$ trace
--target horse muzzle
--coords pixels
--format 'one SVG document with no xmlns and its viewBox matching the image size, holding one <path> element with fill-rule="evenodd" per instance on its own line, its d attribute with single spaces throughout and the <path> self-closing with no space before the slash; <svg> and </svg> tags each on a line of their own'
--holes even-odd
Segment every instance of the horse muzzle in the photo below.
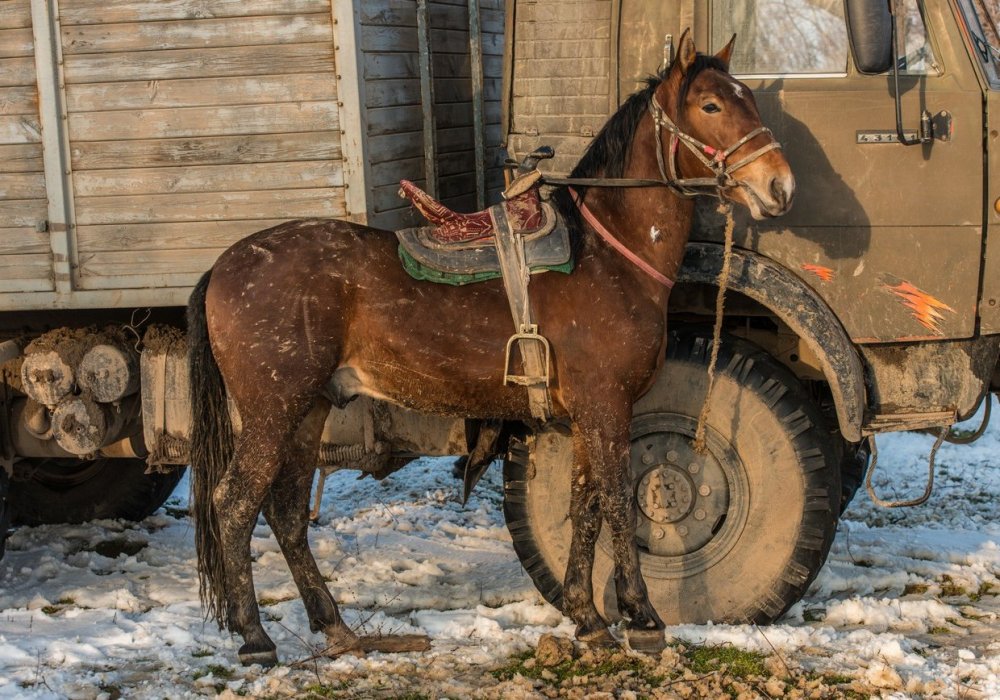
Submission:
<svg viewBox="0 0 1000 700">
<path fill-rule="evenodd" d="M 795 193 L 795 179 L 789 170 L 784 173 L 775 175 L 763 186 L 747 182 L 741 183 L 741 189 L 746 198 L 745 203 L 754 219 L 761 220 L 780 216 L 788 212 L 791 208 Z"/>
</svg>

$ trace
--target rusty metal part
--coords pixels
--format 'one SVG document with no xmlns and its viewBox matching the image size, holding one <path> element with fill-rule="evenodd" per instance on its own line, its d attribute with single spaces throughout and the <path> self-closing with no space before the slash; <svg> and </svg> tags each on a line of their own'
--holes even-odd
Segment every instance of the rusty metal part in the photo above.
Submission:
<svg viewBox="0 0 1000 700">
<path fill-rule="evenodd" d="M 928 475 L 925 489 L 921 496 L 911 499 L 892 501 L 883 500 L 876 493 L 872 481 L 878 461 L 878 454 L 874 434 L 868 438 L 871 450 L 871 462 L 865 482 L 866 489 L 872 501 L 877 505 L 884 508 L 894 508 L 909 507 L 921 505 L 928 500 L 933 490 L 935 457 L 951 426 L 945 426 L 940 429 L 938 437 L 930 452 L 928 460 Z"/>
<path fill-rule="evenodd" d="M 140 405 L 137 397 L 124 401 L 116 408 L 99 403 L 88 397 L 82 395 L 65 397 L 54 410 L 52 416 L 52 431 L 54 440 L 65 450 L 75 455 L 88 455 L 97 453 L 101 448 L 119 440 L 133 427 L 137 427 L 140 416 Z"/>
<path fill-rule="evenodd" d="M 75 375 L 73 367 L 53 349 L 26 355 L 21 368 L 21 378 L 24 390 L 35 401 L 51 408 L 55 407 L 61 399 L 70 394 L 74 387 Z"/>
</svg>

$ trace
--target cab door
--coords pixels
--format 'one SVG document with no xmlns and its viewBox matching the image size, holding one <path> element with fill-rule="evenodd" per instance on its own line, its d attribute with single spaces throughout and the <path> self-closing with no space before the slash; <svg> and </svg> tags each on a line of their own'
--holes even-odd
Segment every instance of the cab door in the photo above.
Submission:
<svg viewBox="0 0 1000 700">
<path fill-rule="evenodd" d="M 863 75 L 851 61 L 842 0 L 712 0 L 696 5 L 699 45 L 720 48 L 734 32 L 739 36 L 731 71 L 754 90 L 763 119 L 783 145 L 797 181 L 796 201 L 790 214 L 772 222 L 748 222 L 736 244 L 762 253 L 801 275 L 831 305 L 855 343 L 971 337 L 975 332 L 983 230 L 982 87 L 946 0 L 905 0 L 897 25 L 904 49 L 899 60 L 904 129 L 915 132 L 925 109 L 933 118 L 938 138 L 919 146 L 905 146 L 896 141 L 892 75 Z"/>
</svg>

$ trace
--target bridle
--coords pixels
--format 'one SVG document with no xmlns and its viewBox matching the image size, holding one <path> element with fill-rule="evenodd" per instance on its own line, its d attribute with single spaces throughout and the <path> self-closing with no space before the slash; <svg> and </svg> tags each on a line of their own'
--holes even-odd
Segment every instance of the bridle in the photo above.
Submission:
<svg viewBox="0 0 1000 700">
<path fill-rule="evenodd" d="M 721 199 L 723 190 L 739 187 L 750 189 L 745 183 L 733 177 L 733 173 L 751 163 L 772 150 L 780 149 L 782 145 L 774 138 L 770 129 L 763 125 L 752 130 L 726 149 L 720 150 L 702 142 L 681 130 L 667 115 L 657 102 L 654 95 L 650 96 L 649 109 L 654 122 L 654 133 L 658 166 L 662 184 L 670 187 L 680 195 L 687 198 L 707 194 L 714 194 Z M 712 171 L 714 177 L 690 178 L 679 177 L 676 164 L 677 156 L 681 143 L 703 164 Z M 767 134 L 771 141 L 735 163 L 729 164 L 728 159 L 743 146 L 761 134 Z M 670 144 L 666 165 L 664 161 L 661 132 L 664 128 L 670 133 Z"/>
<path fill-rule="evenodd" d="M 751 196 L 756 196 L 747 184 L 733 177 L 733 173 L 758 159 L 770 151 L 782 148 L 769 128 L 763 125 L 752 130 L 726 149 L 717 149 L 682 131 L 667 115 L 657 102 L 654 94 L 650 96 L 649 110 L 653 119 L 657 160 L 660 178 L 558 178 L 543 176 L 542 181 L 550 185 L 580 185 L 590 187 L 668 187 L 681 198 L 691 198 L 701 195 L 713 195 L 722 200 L 724 190 L 740 187 L 748 191 Z M 713 173 L 712 177 L 680 178 L 677 168 L 677 156 L 681 143 L 687 148 Z M 728 159 L 743 146 L 761 134 L 767 134 L 771 141 L 735 163 L 729 164 Z M 666 163 L 664 159 L 661 132 L 665 128 L 670 134 L 670 144 Z"/>
</svg>

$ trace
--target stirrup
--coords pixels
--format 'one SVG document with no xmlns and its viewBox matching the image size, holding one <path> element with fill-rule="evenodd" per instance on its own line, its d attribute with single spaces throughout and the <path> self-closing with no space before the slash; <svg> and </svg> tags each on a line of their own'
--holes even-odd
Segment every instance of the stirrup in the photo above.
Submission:
<svg viewBox="0 0 1000 700">
<path fill-rule="evenodd" d="M 548 387 L 550 383 L 550 345 L 548 340 L 538 333 L 538 324 L 527 324 L 521 326 L 519 332 L 511 336 L 507 342 L 505 352 L 504 378 L 503 385 L 514 384 L 527 387 L 542 385 Z M 520 341 L 527 343 L 537 343 L 541 346 L 544 362 L 544 376 L 519 375 L 511 373 L 511 352 L 514 344 Z M 523 363 L 524 352 L 522 348 L 522 365 Z"/>
</svg>

